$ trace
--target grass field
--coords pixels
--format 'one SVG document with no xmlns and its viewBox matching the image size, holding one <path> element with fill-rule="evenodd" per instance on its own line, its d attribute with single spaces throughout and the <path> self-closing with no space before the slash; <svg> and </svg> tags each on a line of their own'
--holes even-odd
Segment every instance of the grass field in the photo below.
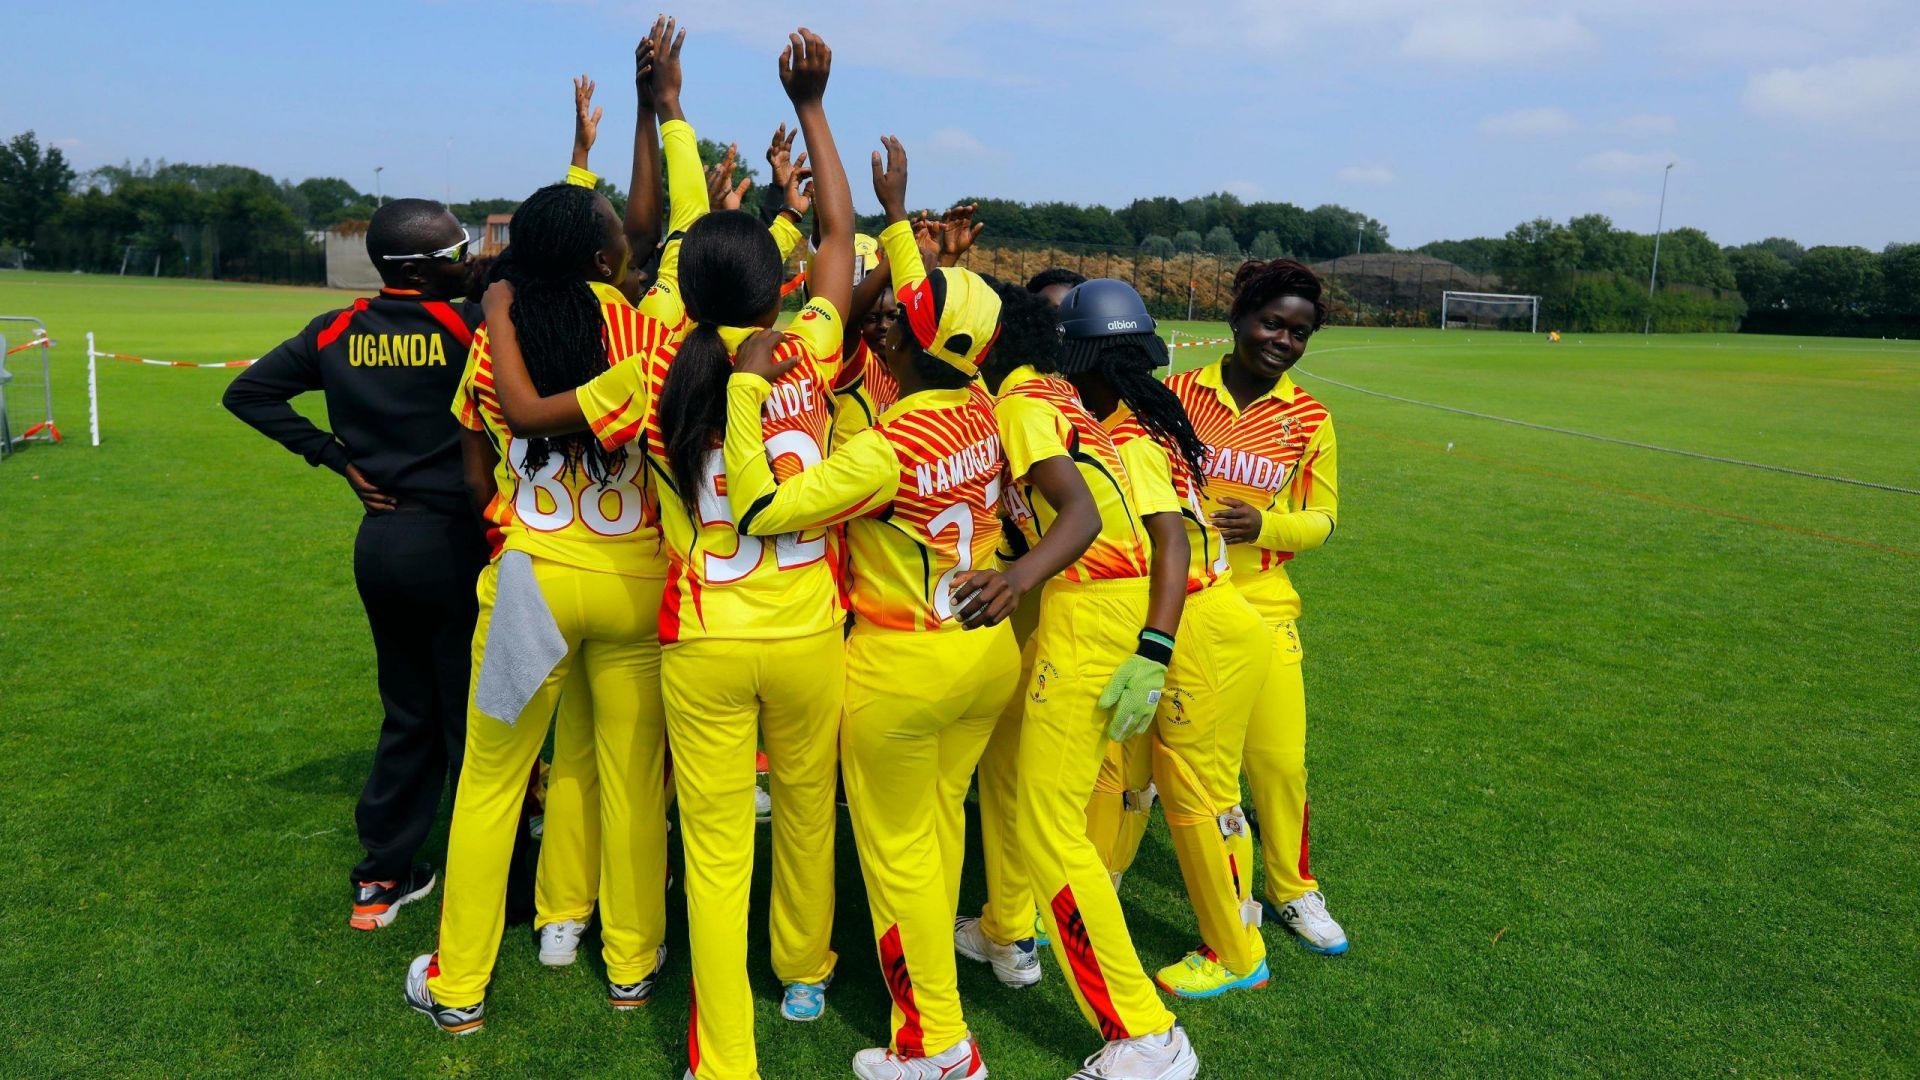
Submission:
<svg viewBox="0 0 1920 1080">
<path fill-rule="evenodd" d="M 1329 405 L 1339 425 L 1343 514 L 1338 540 L 1294 564 L 1306 607 L 1315 868 L 1355 945 L 1345 958 L 1318 959 L 1271 930 L 1272 987 L 1178 1009 L 1211 1075 L 1914 1075 L 1920 1059 L 1920 498 L 1592 442 L 1393 402 L 1317 379 L 1594 433 L 1920 488 L 1920 347 L 1898 343 L 1719 336 L 1575 339 L 1334 329 L 1316 338 L 1299 381 Z M 232 373 L 103 364 L 104 446 L 85 446 L 84 332 L 111 350 L 202 362 L 258 355 L 343 296 L 318 290 L 0 274 L 0 311 L 41 315 L 58 338 L 56 404 L 68 444 L 30 449 L 0 467 L 0 802 L 0 1073 L 11 1075 L 679 1076 L 688 974 L 680 911 L 673 912 L 664 991 L 640 1016 L 615 1016 L 601 1001 L 597 962 L 543 970 L 526 928 L 509 928 L 482 1035 L 454 1042 L 400 1003 L 405 963 L 435 940 L 434 904 L 417 906 L 379 935 L 348 931 L 343 873 L 357 857 L 351 812 L 377 726 L 371 647 L 349 574 L 358 505 L 338 478 L 300 462 L 227 416 L 217 401 Z M 762 1064 L 767 1078 L 843 1075 L 852 1052 L 885 1040 L 886 1011 L 849 834 L 841 831 L 838 946 L 845 960 L 825 1019 L 804 1028 L 779 1021 L 761 924 L 753 941 Z M 961 971 L 968 1014 L 997 1078 L 1064 1077 L 1094 1045 L 1050 959 L 1044 984 L 1016 994 L 971 965 Z M 1136 944 L 1150 966 L 1175 960 L 1195 937 L 1165 831 L 1155 830 L 1125 888 Z"/>
</svg>

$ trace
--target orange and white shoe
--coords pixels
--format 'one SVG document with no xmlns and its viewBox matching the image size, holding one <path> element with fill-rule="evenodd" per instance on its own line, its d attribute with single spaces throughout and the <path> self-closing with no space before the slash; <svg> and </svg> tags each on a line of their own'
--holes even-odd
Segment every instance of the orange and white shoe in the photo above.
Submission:
<svg viewBox="0 0 1920 1080">
<path fill-rule="evenodd" d="M 415 863 L 405 880 L 356 882 L 350 926 L 358 930 L 370 931 L 384 928 L 393 922 L 399 908 L 430 893 L 437 881 L 432 866 L 426 863 Z"/>
</svg>

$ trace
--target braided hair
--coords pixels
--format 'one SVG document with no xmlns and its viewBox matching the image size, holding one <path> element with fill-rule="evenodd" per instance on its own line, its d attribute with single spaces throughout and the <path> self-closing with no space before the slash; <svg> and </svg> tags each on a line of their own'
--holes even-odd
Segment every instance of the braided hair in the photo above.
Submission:
<svg viewBox="0 0 1920 1080">
<path fill-rule="evenodd" d="M 532 383 L 543 397 L 571 391 L 607 369 L 606 333 L 599 302 L 586 282 L 595 253 L 605 244 L 607 224 L 599 212 L 594 191 L 568 184 L 553 184 L 535 191 L 515 212 L 511 220 L 512 250 L 489 270 L 514 286 L 509 312 Z M 592 480 L 604 486 L 626 468 L 627 449 L 607 451 L 590 434 L 530 438 L 521 468 L 530 478 L 543 468 L 555 451 L 563 455 L 566 472 L 581 467 Z"/>
<path fill-rule="evenodd" d="M 669 368 L 660 397 L 660 426 L 672 478 L 690 514 L 695 512 L 706 460 L 726 431 L 726 387 L 733 365 L 718 328 L 754 326 L 778 307 L 783 274 L 777 247 L 766 227 L 751 214 L 738 210 L 712 212 L 701 217 L 687 232 L 682 242 L 679 280 L 688 315 L 695 325 L 682 341 Z"/>
<path fill-rule="evenodd" d="M 1293 259 L 1280 258 L 1267 261 L 1249 260 L 1236 270 L 1233 280 L 1233 295 L 1229 315 L 1230 322 L 1235 323 L 1281 296 L 1295 296 L 1310 302 L 1314 310 L 1314 330 L 1323 326 L 1328 316 L 1328 310 L 1323 298 L 1323 284 L 1309 267 Z"/>
<path fill-rule="evenodd" d="M 997 387 L 1015 367 L 1030 364 L 1043 374 L 1058 373 L 1062 349 L 1056 314 L 1044 298 L 1016 284 L 991 280 L 992 287 L 1001 300 L 999 337 L 982 364 L 982 374 L 990 387 Z"/>
<path fill-rule="evenodd" d="M 1087 338 L 1067 338 L 1063 346 L 1073 368 L 1104 377 L 1150 437 L 1185 461 L 1195 484 L 1204 484 L 1204 464 L 1209 449 L 1199 436 L 1178 397 L 1154 375 L 1155 370 L 1170 363 L 1165 343 L 1155 332 Z"/>
</svg>

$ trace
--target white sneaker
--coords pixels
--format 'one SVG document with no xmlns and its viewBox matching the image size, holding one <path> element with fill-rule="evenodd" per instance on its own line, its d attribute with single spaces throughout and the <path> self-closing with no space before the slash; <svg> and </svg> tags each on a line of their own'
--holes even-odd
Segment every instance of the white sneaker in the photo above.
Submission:
<svg viewBox="0 0 1920 1080">
<path fill-rule="evenodd" d="M 770 794 L 766 789 L 756 786 L 754 790 L 755 818 L 758 823 L 769 823 L 774 809 Z"/>
<path fill-rule="evenodd" d="M 576 961 L 580 941 L 587 928 L 584 923 L 573 920 L 562 920 L 546 924 L 538 928 L 540 962 L 548 966 L 559 967 L 569 966 Z"/>
<path fill-rule="evenodd" d="M 1317 890 L 1313 890 L 1281 906 L 1278 912 L 1281 923 L 1296 936 L 1302 946 L 1313 952 L 1323 955 L 1341 955 L 1349 949 L 1349 942 L 1342 928 L 1328 913 L 1323 895 Z"/>
<path fill-rule="evenodd" d="M 976 1041 L 969 1036 L 940 1054 L 927 1057 L 904 1057 L 894 1054 L 886 1047 L 871 1048 L 861 1051 L 852 1060 L 853 1073 L 862 1080 L 985 1080 L 988 1074 L 979 1053 Z"/>
<path fill-rule="evenodd" d="M 1200 1072 L 1198 1059 L 1181 1026 L 1176 1023 L 1168 1032 L 1108 1042 L 1102 1050 L 1087 1058 L 1082 1069 L 1073 1074 L 1070 1080 L 1191 1080 Z"/>
<path fill-rule="evenodd" d="M 991 964 L 997 978 L 1005 985 L 1016 988 L 1029 987 L 1041 981 L 1043 973 L 1035 940 L 1031 937 L 1005 946 L 994 942 L 985 934 L 977 917 L 959 917 L 955 921 L 954 938 L 956 952 L 970 959 Z"/>
</svg>

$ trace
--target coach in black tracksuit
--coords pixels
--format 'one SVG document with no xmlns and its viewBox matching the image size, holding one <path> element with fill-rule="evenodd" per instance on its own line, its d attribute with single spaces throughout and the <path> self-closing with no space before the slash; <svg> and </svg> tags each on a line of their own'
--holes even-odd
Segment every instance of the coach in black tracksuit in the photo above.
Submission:
<svg viewBox="0 0 1920 1080">
<path fill-rule="evenodd" d="M 480 307 L 451 299 L 467 293 L 467 237 L 444 205 L 406 198 L 379 207 L 366 234 L 368 251 L 386 285 L 377 296 L 321 316 L 235 379 L 222 399 L 230 412 L 309 462 L 341 473 L 367 508 L 354 545 L 355 578 L 373 635 L 384 718 L 373 763 L 355 813 L 366 856 L 354 869 L 354 928 L 370 930 L 390 924 L 399 906 L 432 890 L 433 867 L 413 859 L 431 829 L 447 780 L 456 779 L 463 749 L 477 578 L 488 557 L 482 525 L 471 504 L 462 471 L 460 429 L 450 410 Z M 324 392 L 332 433 L 321 429 L 292 409 L 289 399 L 315 390 Z"/>
</svg>

